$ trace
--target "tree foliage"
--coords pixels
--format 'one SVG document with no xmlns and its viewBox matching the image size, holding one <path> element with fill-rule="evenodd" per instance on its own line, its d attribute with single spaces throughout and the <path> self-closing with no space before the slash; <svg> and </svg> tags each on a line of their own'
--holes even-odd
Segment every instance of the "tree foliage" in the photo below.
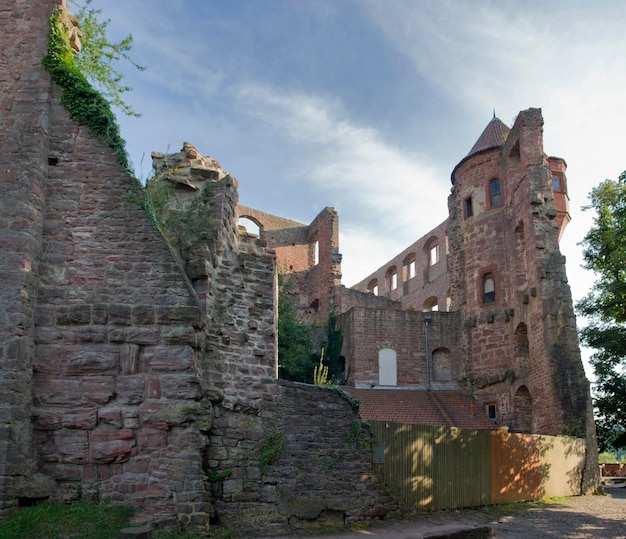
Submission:
<svg viewBox="0 0 626 539">
<path fill-rule="evenodd" d="M 125 147 L 125 143 L 120 134 L 119 126 L 107 100 L 93 88 L 77 64 L 69 41 L 67 29 L 60 17 L 60 13 L 57 8 L 50 19 L 50 32 L 47 51 L 42 63 L 61 90 L 61 102 L 69 112 L 72 118 L 82 125 L 88 126 L 91 133 L 103 143 L 107 144 L 116 152 L 119 162 L 132 175 L 132 168 Z"/>
<path fill-rule="evenodd" d="M 123 74 L 115 67 L 118 62 L 126 61 L 140 71 L 145 70 L 145 66 L 139 64 L 130 56 L 133 40 L 131 33 L 118 42 L 111 42 L 107 36 L 107 29 L 110 19 L 101 19 L 102 10 L 92 7 L 93 0 L 70 0 L 70 4 L 74 5 L 73 14 L 78 20 L 83 36 L 81 40 L 82 47 L 75 59 L 76 65 L 89 81 L 111 105 L 118 108 L 126 115 L 136 117 L 140 116 L 123 98 L 124 94 L 131 91 L 131 87 L 123 83 Z"/>
<path fill-rule="evenodd" d="M 310 333 L 310 328 L 298 319 L 298 308 L 292 292 L 293 283 L 280 274 L 279 279 L 278 324 L 278 344 L 279 378 L 299 382 L 312 383 L 315 360 L 312 354 L 313 344 Z"/>
<path fill-rule="evenodd" d="M 588 318 L 588 325 L 580 331 L 581 341 L 597 351 L 590 357 L 596 380 L 594 391 L 594 402 L 599 444 L 601 451 L 626 447 L 626 222 L 626 170 L 620 176 L 618 181 L 606 180 L 590 192 L 590 205 L 585 208 L 594 210 L 596 214 L 591 228 L 581 243 L 583 248 L 584 266 L 596 273 L 596 280 L 587 296 L 577 304 L 578 312 Z"/>
</svg>

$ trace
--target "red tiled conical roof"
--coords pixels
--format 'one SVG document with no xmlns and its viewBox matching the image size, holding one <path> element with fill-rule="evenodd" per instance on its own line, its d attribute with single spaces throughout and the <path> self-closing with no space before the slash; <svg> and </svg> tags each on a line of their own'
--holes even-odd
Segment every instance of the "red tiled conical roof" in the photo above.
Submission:
<svg viewBox="0 0 626 539">
<path fill-rule="evenodd" d="M 496 117 L 494 112 L 493 118 L 487 125 L 469 152 L 455 167 L 451 175 L 451 179 L 453 186 L 455 183 L 455 175 L 458 168 L 472 156 L 481 152 L 491 149 L 501 147 L 506 140 L 510 132 L 510 128 Z"/>
<path fill-rule="evenodd" d="M 494 115 L 493 119 L 489 123 L 485 128 L 480 136 L 468 154 L 468 156 L 492 148 L 499 147 L 503 145 L 510 131 L 510 128 Z"/>
</svg>

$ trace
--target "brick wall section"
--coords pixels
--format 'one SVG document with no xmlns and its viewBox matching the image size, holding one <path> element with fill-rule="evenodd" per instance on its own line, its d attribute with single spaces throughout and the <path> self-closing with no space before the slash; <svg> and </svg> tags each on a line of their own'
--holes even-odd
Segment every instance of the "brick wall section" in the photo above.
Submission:
<svg viewBox="0 0 626 539">
<path fill-rule="evenodd" d="M 447 232 L 448 222 L 444 221 L 393 258 L 374 272 L 351 288 L 363 292 L 368 292 L 369 285 L 375 279 L 379 285 L 378 295 L 399 302 L 403 310 L 430 310 L 434 303 L 440 311 L 449 311 L 449 300 L 448 243 Z M 429 257 L 430 249 L 438 245 L 439 260 L 435 264 L 430 264 Z M 392 289 L 387 276 L 395 266 L 397 274 L 397 288 Z M 415 259 L 415 275 L 411 277 L 408 262 Z"/>
<path fill-rule="evenodd" d="M 32 431 L 30 423 L 31 409 L 32 364 L 34 355 L 34 306 L 36 301 L 45 199 L 45 180 L 47 171 L 50 78 L 41 68 L 41 59 L 47 48 L 48 17 L 55 2 L 43 0 L 27 8 L 20 2 L 3 2 L 0 6 L 0 20 L 5 21 L 0 36 L 0 201 L 0 273 L 2 283 L 0 293 L 0 512 L 15 505 L 20 496 L 27 496 L 35 468 Z"/>
<path fill-rule="evenodd" d="M 457 380 L 462 374 L 459 365 L 459 313 L 434 312 L 428 327 L 429 362 L 432 357 L 432 352 L 443 347 L 450 351 L 452 378 L 449 382 L 434 381 L 432 364 L 426 365 L 426 339 L 424 318 L 422 312 L 384 309 L 353 308 L 349 312 L 341 314 L 338 318 L 338 326 L 344 334 L 342 353 L 346 359 L 347 384 L 359 387 L 379 386 L 379 366 L 378 351 L 383 348 L 390 348 L 396 351 L 398 386 L 444 388 L 457 387 Z"/>
</svg>

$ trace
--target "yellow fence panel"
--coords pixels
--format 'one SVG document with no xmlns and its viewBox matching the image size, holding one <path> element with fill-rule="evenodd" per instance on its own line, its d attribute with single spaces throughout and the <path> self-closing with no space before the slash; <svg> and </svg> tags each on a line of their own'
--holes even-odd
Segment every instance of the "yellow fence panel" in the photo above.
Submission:
<svg viewBox="0 0 626 539">
<path fill-rule="evenodd" d="M 547 496 L 577 495 L 581 493 L 581 481 L 586 449 L 584 440 L 574 438 L 507 433 L 500 431 L 478 431 L 454 428 L 372 421 L 371 426 L 374 442 L 374 467 L 404 508 L 443 509 L 532 500 Z"/>
</svg>

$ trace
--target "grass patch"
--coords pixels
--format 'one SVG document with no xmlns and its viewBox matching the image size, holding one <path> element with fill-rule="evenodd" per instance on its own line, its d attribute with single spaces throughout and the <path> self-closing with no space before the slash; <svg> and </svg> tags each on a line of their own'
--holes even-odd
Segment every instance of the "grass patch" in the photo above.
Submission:
<svg viewBox="0 0 626 539">
<path fill-rule="evenodd" d="M 0 523 L 0 539 L 31 539 L 54 538 L 61 536 L 67 536 L 73 539 L 117 539 L 120 530 L 129 526 L 128 521 L 133 512 L 130 507 L 78 502 L 70 505 L 55 503 L 47 503 L 17 510 L 4 518 Z"/>
</svg>

